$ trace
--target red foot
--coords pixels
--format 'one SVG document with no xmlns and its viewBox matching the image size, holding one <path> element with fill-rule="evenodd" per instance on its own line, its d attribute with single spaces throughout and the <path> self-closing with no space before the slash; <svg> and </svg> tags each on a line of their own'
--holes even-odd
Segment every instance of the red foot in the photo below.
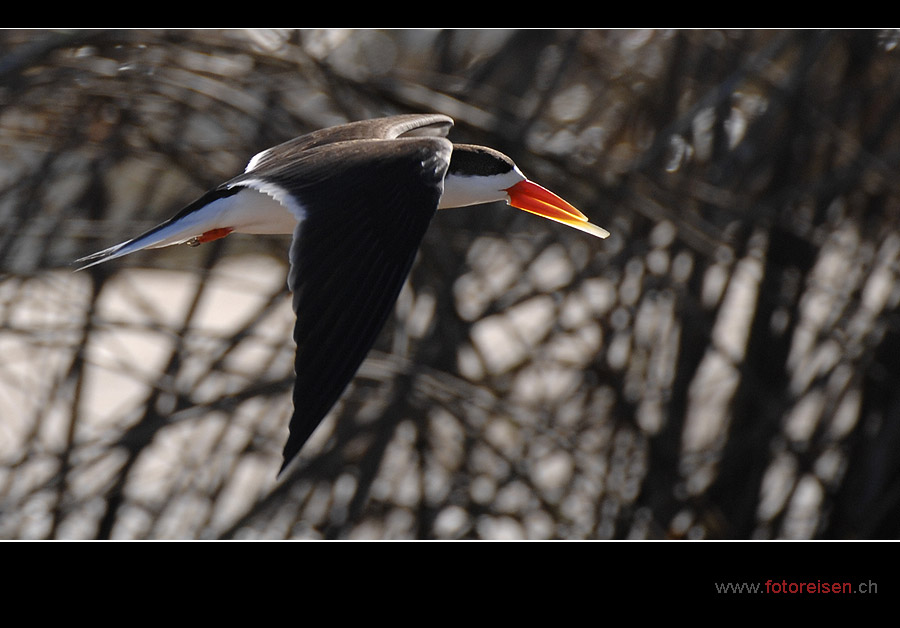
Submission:
<svg viewBox="0 0 900 628">
<path fill-rule="evenodd" d="M 225 237 L 233 231 L 233 228 L 229 227 L 225 228 L 219 228 L 208 231 L 195 238 L 197 243 L 203 243 L 208 242 Z"/>
</svg>

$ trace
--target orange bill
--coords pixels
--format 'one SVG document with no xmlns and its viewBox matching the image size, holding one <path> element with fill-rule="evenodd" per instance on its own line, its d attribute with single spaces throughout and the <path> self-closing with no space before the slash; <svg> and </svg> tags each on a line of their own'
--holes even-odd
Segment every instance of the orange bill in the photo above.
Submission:
<svg viewBox="0 0 900 628">
<path fill-rule="evenodd" d="M 602 228 L 589 222 L 587 217 L 572 205 L 548 190 L 539 185 L 528 180 L 524 180 L 506 190 L 509 197 L 509 204 L 514 207 L 569 226 L 601 238 L 609 237 L 609 232 Z"/>
</svg>

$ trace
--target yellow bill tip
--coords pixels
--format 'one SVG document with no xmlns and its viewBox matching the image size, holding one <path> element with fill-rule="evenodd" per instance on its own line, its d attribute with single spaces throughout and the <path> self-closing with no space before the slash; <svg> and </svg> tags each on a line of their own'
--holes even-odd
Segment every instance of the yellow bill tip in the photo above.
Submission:
<svg viewBox="0 0 900 628">
<path fill-rule="evenodd" d="M 512 206 L 522 210 L 572 227 L 600 238 L 606 238 L 610 235 L 608 231 L 588 221 L 588 217 L 566 201 L 543 187 L 529 180 L 524 180 L 505 190 L 509 198 L 508 202 Z"/>
</svg>

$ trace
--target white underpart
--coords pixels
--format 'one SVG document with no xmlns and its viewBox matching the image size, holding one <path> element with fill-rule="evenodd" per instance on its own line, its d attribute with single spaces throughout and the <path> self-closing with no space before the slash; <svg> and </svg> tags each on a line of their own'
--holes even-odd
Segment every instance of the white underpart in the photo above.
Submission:
<svg viewBox="0 0 900 628">
<path fill-rule="evenodd" d="M 509 199 L 506 189 L 524 180 L 524 175 L 516 168 L 509 172 L 501 175 L 483 176 L 460 176 L 449 174 L 444 178 L 444 190 L 437 209 L 461 207 Z"/>
<path fill-rule="evenodd" d="M 214 229 L 229 228 L 238 233 L 257 234 L 293 234 L 294 229 L 305 214 L 304 210 L 280 188 L 258 181 L 241 182 L 247 187 L 233 195 L 216 200 L 157 231 L 144 237 L 116 245 L 78 261 L 96 260 L 81 269 L 145 249 L 160 248 L 183 243 Z"/>
<path fill-rule="evenodd" d="M 253 190 L 243 190 L 231 198 L 244 196 L 241 202 L 247 204 L 242 208 L 241 215 L 237 218 L 241 224 L 253 229 L 272 229 L 270 230 L 252 230 L 234 228 L 236 232 L 246 233 L 269 234 L 291 234 L 299 221 L 305 217 L 307 211 L 294 197 L 281 187 L 275 184 L 258 179 L 241 180 L 239 185 Z M 250 195 L 255 193 L 258 198 L 250 200 Z"/>
</svg>

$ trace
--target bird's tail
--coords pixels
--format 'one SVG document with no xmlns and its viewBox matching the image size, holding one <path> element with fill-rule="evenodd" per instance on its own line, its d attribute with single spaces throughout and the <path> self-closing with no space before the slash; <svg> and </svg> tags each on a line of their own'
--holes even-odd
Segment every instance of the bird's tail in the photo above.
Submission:
<svg viewBox="0 0 900 628">
<path fill-rule="evenodd" d="M 177 244 L 187 243 L 192 244 L 215 239 L 203 233 L 198 234 L 195 225 L 173 224 L 164 223 L 137 237 L 76 260 L 74 264 L 83 264 L 75 270 L 83 270 L 104 262 L 112 260 L 145 249 L 160 248 Z"/>
<path fill-rule="evenodd" d="M 183 243 L 198 244 L 223 237 L 232 232 L 232 228 L 222 226 L 221 214 L 228 205 L 219 205 L 214 201 L 230 197 L 237 191 L 217 190 L 207 194 L 193 202 L 172 218 L 134 238 L 76 260 L 74 264 L 84 264 L 76 270 L 83 270 L 92 266 L 145 249 L 160 248 Z"/>
</svg>

